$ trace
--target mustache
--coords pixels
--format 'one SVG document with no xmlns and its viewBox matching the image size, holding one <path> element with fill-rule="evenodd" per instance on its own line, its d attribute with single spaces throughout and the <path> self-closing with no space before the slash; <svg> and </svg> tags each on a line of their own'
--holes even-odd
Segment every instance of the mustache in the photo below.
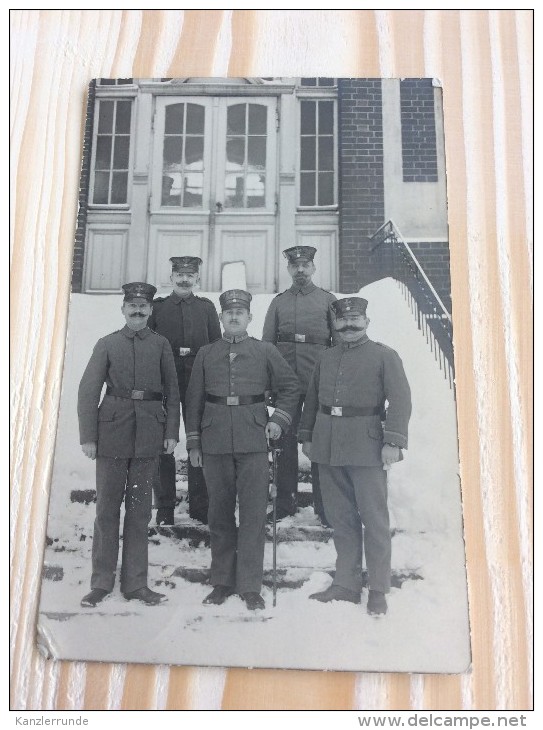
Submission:
<svg viewBox="0 0 543 730">
<path fill-rule="evenodd" d="M 192 285 L 188 282 L 182 282 L 178 283 L 178 286 L 186 288 L 190 288 L 191 286 Z"/>
<path fill-rule="evenodd" d="M 348 325 L 340 329 L 339 327 L 337 330 L 339 332 L 350 332 L 350 331 L 354 332 L 358 332 L 363 330 L 363 328 L 361 327 L 356 326 L 352 325 Z"/>
<path fill-rule="evenodd" d="M 134 317 L 143 318 L 147 315 L 145 315 L 141 313 L 133 313 L 135 314 L 131 314 L 130 317 Z"/>
</svg>

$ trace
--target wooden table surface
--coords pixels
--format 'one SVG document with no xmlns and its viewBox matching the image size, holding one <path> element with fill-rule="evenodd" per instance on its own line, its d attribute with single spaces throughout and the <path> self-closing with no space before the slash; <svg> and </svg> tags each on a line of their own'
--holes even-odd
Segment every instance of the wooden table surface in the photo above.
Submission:
<svg viewBox="0 0 543 730">
<path fill-rule="evenodd" d="M 194 709 L 525 710 L 532 708 L 532 190 L 533 16 L 531 10 L 290 10 L 11 10 L 11 112 L 11 308 L 12 426 L 11 430 L 12 650 L 11 709 Z M 461 468 L 473 660 L 471 671 L 459 676 L 210 669 L 45 661 L 36 651 L 35 628 L 65 338 L 87 84 L 93 77 L 165 77 L 208 76 L 268 76 L 437 77 L 443 88 Z"/>
</svg>

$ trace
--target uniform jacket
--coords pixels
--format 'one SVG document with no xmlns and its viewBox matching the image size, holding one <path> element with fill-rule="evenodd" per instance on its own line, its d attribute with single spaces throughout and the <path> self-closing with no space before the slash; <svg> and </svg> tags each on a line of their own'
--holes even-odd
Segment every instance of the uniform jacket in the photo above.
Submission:
<svg viewBox="0 0 543 730">
<path fill-rule="evenodd" d="M 224 336 L 220 341 L 202 347 L 196 357 L 186 397 L 187 419 L 187 449 L 201 447 L 204 453 L 216 454 L 261 452 L 268 450 L 264 430 L 268 420 L 267 408 L 263 402 L 248 405 L 230 406 L 206 402 L 206 393 L 217 396 L 260 395 L 271 388 L 277 393 L 276 408 L 270 420 L 278 424 L 286 432 L 290 426 L 299 400 L 298 378 L 272 344 L 245 335 L 233 338 Z"/>
<path fill-rule="evenodd" d="M 275 344 L 287 362 L 298 375 L 302 394 L 306 393 L 310 377 L 316 362 L 327 346 L 319 344 L 286 342 L 277 342 L 277 334 L 302 334 L 326 339 L 330 345 L 338 341 L 333 325 L 334 316 L 329 306 L 337 299 L 333 294 L 311 283 L 305 287 L 301 288 L 294 284 L 288 289 L 273 299 L 267 312 L 263 329 L 262 339 Z"/>
<path fill-rule="evenodd" d="M 401 359 L 394 350 L 365 336 L 359 342 L 339 345 L 324 352 L 312 375 L 302 414 L 298 435 L 300 441 L 312 441 L 311 460 L 329 465 L 378 466 L 382 464 L 381 451 L 384 441 L 406 449 L 408 440 L 408 423 L 411 412 L 411 401 L 410 390 Z M 326 406 L 378 407 L 385 413 L 385 401 L 389 402 L 383 431 L 382 415 L 341 417 L 324 414 L 319 409 L 319 403 Z"/>
<path fill-rule="evenodd" d="M 189 381 L 195 357 L 200 347 L 221 338 L 221 328 L 215 307 L 209 299 L 196 296 L 192 293 L 186 298 L 180 297 L 176 292 L 172 292 L 169 296 L 156 298 L 153 303 L 153 310 L 147 325 L 153 330 L 167 338 L 172 348 L 178 379 L 180 397 L 184 398 Z M 180 348 L 190 348 L 191 353 L 180 357 Z"/>
<path fill-rule="evenodd" d="M 80 443 L 97 442 L 97 452 L 99 456 L 124 458 L 157 456 L 163 452 L 163 441 L 167 438 L 178 440 L 180 419 L 178 385 L 171 347 L 166 339 L 148 328 L 136 332 L 126 327 L 102 338 L 97 342 L 80 383 L 78 397 L 78 410 L 80 434 Z M 104 383 L 112 387 L 128 390 L 141 390 L 162 391 L 165 397 L 165 407 L 161 401 L 135 400 L 108 395 L 100 402 L 102 387 Z"/>
</svg>

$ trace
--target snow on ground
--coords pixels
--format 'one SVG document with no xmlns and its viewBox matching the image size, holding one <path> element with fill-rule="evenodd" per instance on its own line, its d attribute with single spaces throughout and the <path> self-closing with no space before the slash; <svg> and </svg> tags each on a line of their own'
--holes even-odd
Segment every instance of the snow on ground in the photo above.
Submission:
<svg viewBox="0 0 543 730">
<path fill-rule="evenodd" d="M 43 581 L 39 625 L 42 646 L 54 656 L 68 659 L 226 666 L 286 667 L 316 669 L 434 672 L 462 672 L 469 666 L 470 654 L 455 411 L 452 394 L 396 283 L 388 278 L 363 288 L 360 293 L 368 299 L 369 336 L 396 349 L 401 355 L 412 390 L 414 410 L 410 426 L 410 444 L 404 460 L 389 471 L 389 502 L 393 528 L 393 572 L 412 576 L 390 592 L 387 618 L 373 620 L 365 613 L 366 590 L 360 606 L 342 603 L 322 604 L 307 599 L 309 594 L 330 584 L 335 558 L 333 542 L 302 541 L 278 543 L 277 568 L 287 568 L 288 578 L 305 578 L 298 588 L 280 588 L 273 608 L 271 589 L 263 588 L 267 610 L 250 615 L 239 597 L 233 596 L 222 606 L 201 606 L 209 586 L 174 575 L 176 569 L 208 569 L 209 550 L 202 541 L 197 548 L 165 534 L 152 535 L 149 546 L 149 585 L 167 593 L 169 602 L 155 608 L 124 600 L 117 588 L 97 609 L 80 609 L 79 602 L 89 586 L 94 506 L 70 502 L 71 490 L 94 489 L 94 463 L 84 457 L 79 447 L 76 407 L 78 382 L 97 339 L 123 325 L 120 296 L 72 295 L 47 535 L 53 542 L 45 548 L 45 565 L 50 577 Z M 254 295 L 249 333 L 259 338 L 271 295 Z M 308 506 L 281 524 L 280 530 L 316 525 L 312 509 Z M 191 525 L 184 502 L 179 507 L 175 522 Z M 272 568 L 272 546 L 266 545 L 265 570 Z M 186 457 L 184 434 L 175 454 Z M 206 295 L 218 306 L 218 292 Z"/>
</svg>

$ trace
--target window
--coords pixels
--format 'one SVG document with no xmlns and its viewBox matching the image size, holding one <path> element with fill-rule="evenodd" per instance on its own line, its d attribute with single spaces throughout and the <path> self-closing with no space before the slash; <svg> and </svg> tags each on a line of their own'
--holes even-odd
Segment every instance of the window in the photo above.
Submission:
<svg viewBox="0 0 543 730">
<path fill-rule="evenodd" d="M 227 113 L 226 155 L 225 180 L 225 208 L 257 208 L 265 206 L 267 123 L 267 107 L 259 104 L 241 103 L 228 106 Z"/>
<path fill-rule="evenodd" d="M 324 77 L 312 78 L 306 77 L 308 78 L 301 78 L 301 86 L 312 87 L 332 87 L 336 85 L 336 79 L 334 78 Z"/>
<path fill-rule="evenodd" d="M 189 208 L 201 208 L 203 199 L 205 107 L 197 104 L 184 102 L 169 105 L 166 109 L 163 148 L 161 205 Z"/>
<path fill-rule="evenodd" d="M 117 79 L 107 78 L 101 78 L 98 80 L 100 86 L 109 85 L 128 85 L 133 84 L 133 78 L 128 78 L 123 79 L 119 78 Z"/>
<path fill-rule="evenodd" d="M 311 100 L 301 99 L 300 104 L 300 184 L 299 205 L 306 207 L 330 206 L 335 204 L 335 101 L 331 99 L 319 100 Z"/>
<path fill-rule="evenodd" d="M 94 172 L 91 197 L 92 204 L 99 205 L 123 205 L 127 203 L 127 193 L 130 152 L 130 137 L 132 104 L 131 100 L 106 100 L 100 99 L 98 103 L 94 158 Z"/>
</svg>

